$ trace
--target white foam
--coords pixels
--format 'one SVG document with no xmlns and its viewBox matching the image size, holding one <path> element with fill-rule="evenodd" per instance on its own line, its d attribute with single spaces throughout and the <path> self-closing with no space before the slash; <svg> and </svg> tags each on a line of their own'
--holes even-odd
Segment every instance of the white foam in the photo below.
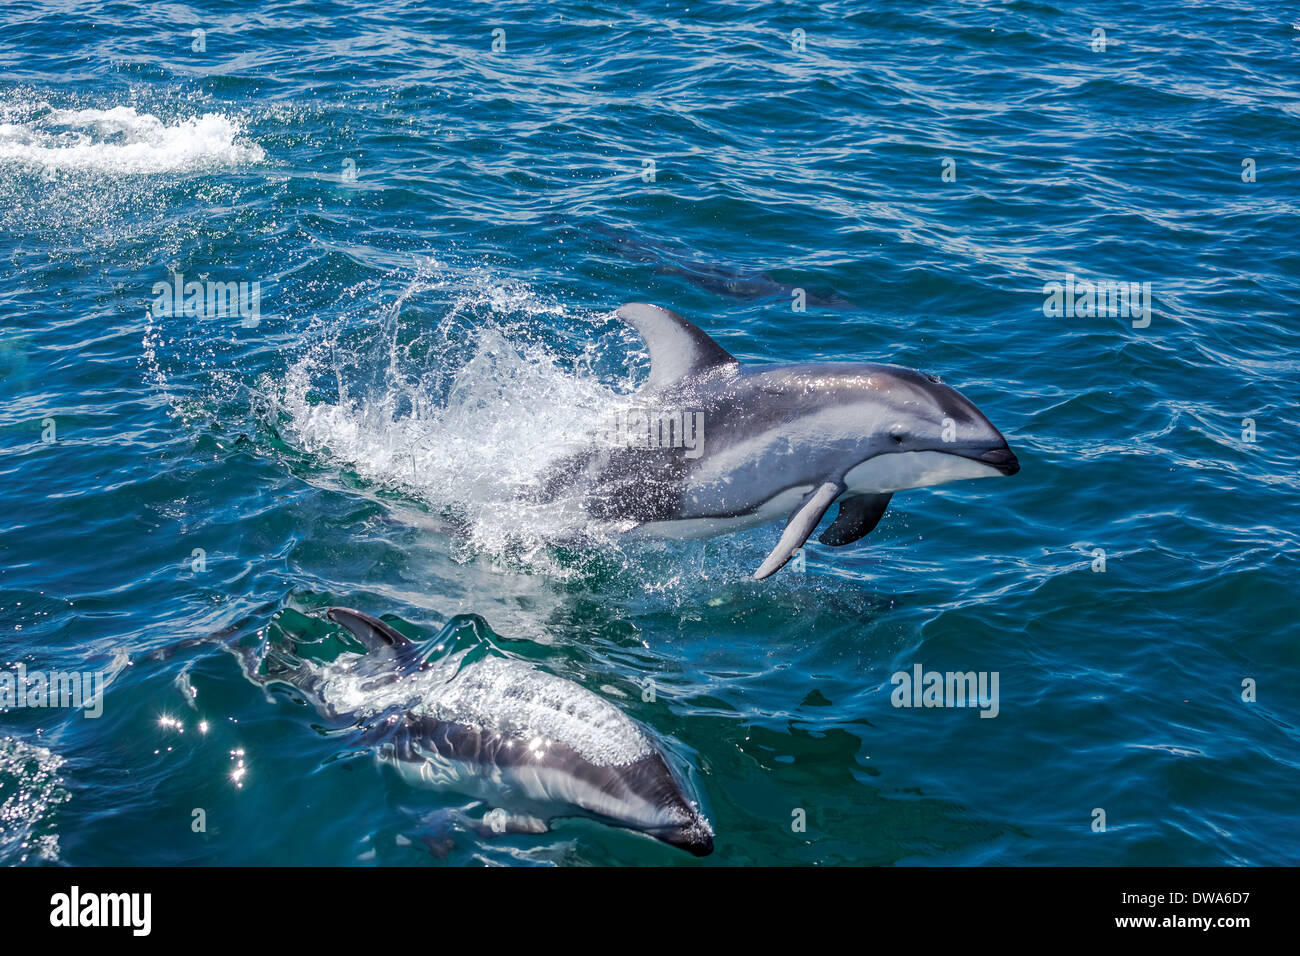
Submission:
<svg viewBox="0 0 1300 956">
<path fill-rule="evenodd" d="M 500 283 L 483 274 L 451 276 L 435 265 L 419 274 L 368 331 L 343 338 L 334 328 L 290 368 L 283 382 L 272 385 L 289 420 L 288 438 L 304 451 L 328 457 L 373 482 L 418 498 L 435 512 L 454 518 L 462 529 L 461 544 L 473 552 L 506 555 L 519 562 L 546 561 L 547 546 L 588 530 L 586 515 L 572 502 L 530 503 L 527 496 L 550 476 L 555 462 L 586 445 L 601 416 L 627 402 L 630 385 L 608 386 L 589 370 L 597 351 L 589 339 L 585 353 L 566 358 L 538 340 L 545 325 L 569 325 L 591 335 L 593 320 L 538 301 L 525 287 Z M 455 294 L 455 302 L 422 311 L 417 304 L 426 293 Z M 547 314 L 563 316 L 560 323 L 540 321 Z"/>
<path fill-rule="evenodd" d="M 108 109 L 51 110 L 26 121 L 0 123 L 0 159 L 50 169 L 142 174 L 228 166 L 259 162 L 266 156 L 257 144 L 240 140 L 243 129 L 240 121 L 216 112 L 167 122 L 152 114 L 138 112 L 134 108 L 121 106 Z"/>
</svg>

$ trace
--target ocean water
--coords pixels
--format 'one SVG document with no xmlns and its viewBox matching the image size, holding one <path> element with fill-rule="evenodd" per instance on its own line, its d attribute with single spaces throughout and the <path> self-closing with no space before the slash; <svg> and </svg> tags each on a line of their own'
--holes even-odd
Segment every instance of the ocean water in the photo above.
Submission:
<svg viewBox="0 0 1300 956">
<path fill-rule="evenodd" d="M 5 670 L 96 672 L 106 681 L 99 718 L 71 708 L 6 707 L 0 721 L 0 860 L 10 864 L 1294 864 L 1300 799 L 1300 500 L 1300 159 L 1300 14 L 1276 3 L 987 2 L 496 4 L 271 2 L 53 4 L 16 1 L 0 8 L 0 649 Z M 880 360 L 925 369 L 964 391 L 1006 435 L 1023 466 L 1018 476 L 900 493 L 877 531 L 847 549 L 808 544 L 803 567 L 750 579 L 781 531 L 776 525 L 700 542 L 638 542 L 610 533 L 574 544 L 519 498 L 576 433 L 646 376 L 646 349 L 612 314 L 623 301 L 657 301 L 694 320 L 744 362 Z M 412 831 L 464 799 L 411 787 L 289 697 L 263 693 L 219 645 L 301 625 L 333 603 L 386 615 L 415 635 L 469 641 L 583 684 L 649 727 L 699 793 L 718 837 L 707 860 L 592 821 L 561 821 L 549 835 L 486 837 L 447 821 L 433 846 Z M 921 670 L 997 674 L 998 709 L 894 706 L 895 676 Z M 1046 285 L 1068 279 L 1147 289 L 1149 312 L 1052 315 Z M 198 316 L 160 305 L 173 279 L 246 284 L 238 309 Z"/>
</svg>

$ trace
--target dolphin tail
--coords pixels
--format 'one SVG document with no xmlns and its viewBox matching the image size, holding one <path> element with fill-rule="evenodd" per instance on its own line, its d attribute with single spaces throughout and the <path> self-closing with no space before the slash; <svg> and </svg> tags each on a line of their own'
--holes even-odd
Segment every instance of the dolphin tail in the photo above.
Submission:
<svg viewBox="0 0 1300 956">
<path fill-rule="evenodd" d="M 754 578 L 760 580 L 767 578 L 782 568 L 806 541 L 835 499 L 846 489 L 842 482 L 835 481 L 824 483 L 807 497 L 802 505 L 792 514 L 778 543 L 754 574 Z"/>
<path fill-rule="evenodd" d="M 254 624 L 260 624 L 266 615 L 278 607 L 277 601 L 268 601 L 252 609 L 233 623 L 206 635 L 181 639 L 146 653 L 144 658 L 151 661 L 167 660 L 187 650 L 206 645 L 213 644 L 230 648 L 254 628 Z"/>
</svg>

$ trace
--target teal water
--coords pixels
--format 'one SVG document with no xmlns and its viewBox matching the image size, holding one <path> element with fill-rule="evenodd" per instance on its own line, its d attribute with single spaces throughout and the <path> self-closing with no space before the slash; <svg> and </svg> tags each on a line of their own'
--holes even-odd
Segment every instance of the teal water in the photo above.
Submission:
<svg viewBox="0 0 1300 956">
<path fill-rule="evenodd" d="M 0 733 L 0 860 L 73 864 L 1282 864 L 1296 861 L 1300 772 L 1298 297 L 1300 21 L 1281 4 L 991 3 L 504 5 L 123 2 L 91 7 L 8 2 L 0 13 L 0 652 L 7 669 L 101 671 L 109 681 L 99 719 L 68 709 L 6 708 Z M 630 300 L 658 301 L 696 321 L 743 361 L 886 360 L 940 374 L 986 412 L 1021 458 L 1019 476 L 901 493 L 871 537 L 848 549 L 808 545 L 805 566 L 757 583 L 749 577 L 780 534 L 776 525 L 704 542 L 563 544 L 512 497 L 589 413 L 645 376 L 645 349 L 611 314 Z M 718 840 L 703 862 L 637 834 L 570 820 L 546 835 L 488 838 L 448 824 L 438 854 L 411 837 L 412 820 L 465 801 L 411 788 L 285 696 L 267 697 L 216 644 L 175 645 L 216 633 L 248 639 L 334 603 L 386 614 L 431 639 L 446 627 L 600 692 L 656 732 L 701 792 Z M 892 706 L 892 674 L 924 670 L 998 672 L 999 711 Z M 1119 316 L 1045 316 L 1044 285 L 1067 276 L 1151 284 L 1150 325 Z M 191 280 L 259 283 L 258 320 L 166 314 L 154 288 L 178 273 Z"/>
</svg>

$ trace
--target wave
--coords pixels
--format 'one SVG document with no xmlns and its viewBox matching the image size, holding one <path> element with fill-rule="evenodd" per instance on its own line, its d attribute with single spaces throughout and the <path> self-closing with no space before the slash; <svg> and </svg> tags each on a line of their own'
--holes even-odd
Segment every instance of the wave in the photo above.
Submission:
<svg viewBox="0 0 1300 956">
<path fill-rule="evenodd" d="M 0 807 L 0 861 L 12 864 L 36 861 L 51 863 L 59 860 L 58 836 L 49 825 L 47 819 L 54 807 L 68 799 L 59 771 L 64 762 L 63 758 L 44 747 L 28 744 L 11 737 L 2 737 L 0 741 L 0 792 L 6 796 Z"/>
<path fill-rule="evenodd" d="M 242 139 L 243 127 L 237 119 L 216 112 L 167 122 L 154 115 L 123 106 L 106 109 L 50 109 L 46 103 L 36 108 L 37 116 L 15 122 L 0 122 L 0 160 L 48 169 L 133 174 L 147 174 L 215 167 L 228 167 L 263 161 L 265 154 L 260 146 Z"/>
</svg>

